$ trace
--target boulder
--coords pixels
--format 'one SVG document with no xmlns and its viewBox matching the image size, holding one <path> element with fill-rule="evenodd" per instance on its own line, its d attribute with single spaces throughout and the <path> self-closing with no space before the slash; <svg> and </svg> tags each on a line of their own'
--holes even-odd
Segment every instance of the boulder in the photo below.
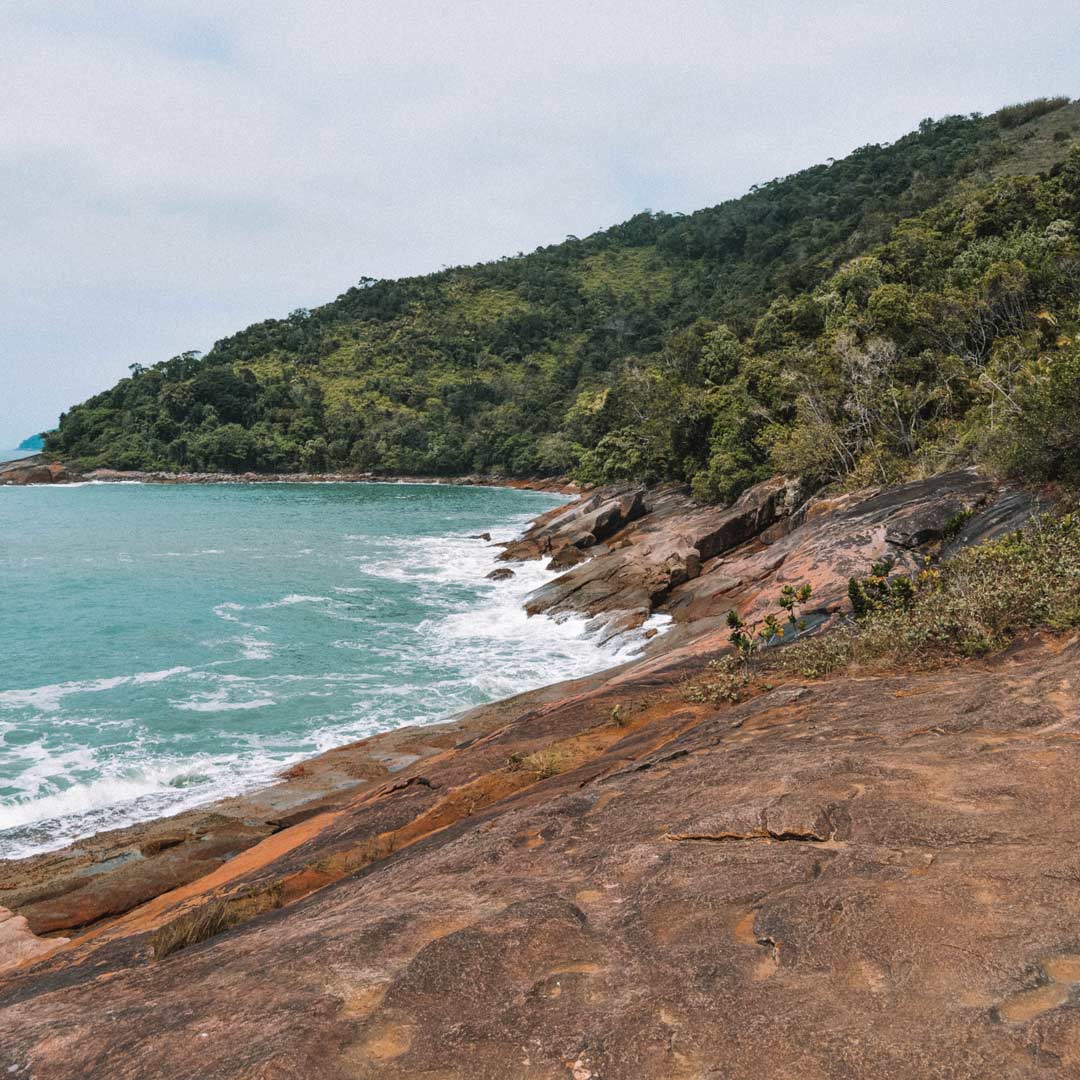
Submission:
<svg viewBox="0 0 1080 1080">
<path fill-rule="evenodd" d="M 645 488 L 627 488 L 605 489 L 540 516 L 522 538 L 507 545 L 499 559 L 520 561 L 558 553 L 561 549 L 570 546 L 583 550 L 605 540 L 645 514 Z"/>
<path fill-rule="evenodd" d="M 65 467 L 60 463 L 50 461 L 43 453 L 16 460 L 0 463 L 0 484 L 15 485 L 48 484 L 68 481 L 70 477 Z"/>
</svg>

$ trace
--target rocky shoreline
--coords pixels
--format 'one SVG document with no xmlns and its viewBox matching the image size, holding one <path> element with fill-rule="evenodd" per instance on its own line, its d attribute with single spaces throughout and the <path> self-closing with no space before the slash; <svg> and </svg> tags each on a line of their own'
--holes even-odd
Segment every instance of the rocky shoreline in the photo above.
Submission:
<svg viewBox="0 0 1080 1080">
<path fill-rule="evenodd" d="M 42 454 L 0 463 L 0 486 L 17 486 L 95 482 L 165 484 L 192 484 L 215 485 L 266 483 L 291 484 L 320 483 L 418 483 L 460 486 L 493 486 L 571 494 L 580 494 L 581 486 L 563 477 L 516 478 L 481 474 L 453 477 L 443 477 L 377 473 L 360 471 L 325 473 L 258 473 L 182 472 L 98 469 L 81 471 Z"/>
<path fill-rule="evenodd" d="M 671 621 L 634 659 L 606 672 L 480 707 L 440 725 L 387 732 L 303 762 L 265 790 L 0 866 L 0 905 L 16 914 L 0 923 L 0 1047 L 39 1076 L 80 1077 L 122 1059 L 125 1075 L 630 1078 L 715 1076 L 834 1075 L 839 1060 L 850 1075 L 926 1075 L 1034 1076 L 1030 1046 L 1040 1046 L 1039 1076 L 1080 1062 L 1080 1014 L 1056 1008 L 1080 981 L 1073 929 L 1080 910 L 1062 854 L 1075 842 L 1072 818 L 1048 810 L 1069 803 L 1080 755 L 1076 640 L 1034 639 L 997 660 L 916 676 L 867 675 L 812 683 L 785 678 L 736 706 L 694 703 L 683 687 L 727 647 L 727 610 L 753 618 L 772 607 L 783 584 L 812 584 L 812 618 L 822 626 L 845 611 L 847 579 L 886 555 L 905 568 L 1015 529 L 1041 507 L 1037 498 L 963 470 L 892 489 L 805 500 L 782 479 L 755 486 L 731 507 L 700 507 L 678 486 L 597 490 L 544 514 L 500 556 L 507 562 L 539 558 L 564 572 L 529 598 L 534 615 L 584 614 L 599 639 L 635 632 L 657 614 Z M 997 888 L 1003 880 L 1039 914 L 1031 918 Z M 61 1045 L 47 1036 L 62 1015 L 67 1029 Z"/>
</svg>

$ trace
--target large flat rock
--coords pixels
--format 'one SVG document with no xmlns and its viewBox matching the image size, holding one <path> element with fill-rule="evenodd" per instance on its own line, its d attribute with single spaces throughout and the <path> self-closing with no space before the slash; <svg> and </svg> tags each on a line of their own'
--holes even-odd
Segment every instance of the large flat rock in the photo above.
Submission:
<svg viewBox="0 0 1080 1080">
<path fill-rule="evenodd" d="M 665 1077 L 1071 1077 L 1080 1070 L 1080 896 L 1075 851 L 1080 850 L 1080 708 L 1076 691 L 1080 642 L 1036 640 L 995 662 L 933 673 L 785 684 L 735 707 L 689 706 L 629 678 L 523 713 L 487 737 L 414 767 L 347 808 L 266 840 L 265 862 L 247 852 L 239 877 L 159 901 L 67 946 L 0 983 L 2 1061 L 37 1077 L 470 1077 L 581 1077 L 635 1080 Z M 271 879 L 285 883 L 284 905 L 159 961 L 151 956 L 152 931 L 210 895 L 237 895 Z M 564 747 L 566 771 L 543 779 L 507 765 L 508 751 L 532 744 Z M 625 727 L 604 722 L 615 699 L 631 711 Z"/>
<path fill-rule="evenodd" d="M 847 578 L 885 556 L 906 568 L 1018 527 L 1040 504 L 965 470 L 898 488 L 799 502 L 780 480 L 758 487 L 732 507 L 697 507 L 682 490 L 599 492 L 545 515 L 514 557 L 579 553 L 536 610 L 589 614 L 602 627 L 626 630 L 653 610 L 672 614 L 675 626 L 620 668 L 482 707 L 442 727 L 387 733 L 305 763 L 268 791 L 3 867 L 0 902 L 28 920 L 8 928 L 23 949 L 0 979 L 0 1070 L 38 1078 L 251 1077 L 634 1080 L 658 1078 L 1069 1077 L 1080 1075 L 1080 815 L 1080 639 L 1033 637 L 995 659 L 926 673 L 860 673 L 815 683 L 783 678 L 736 706 L 690 703 L 684 685 L 727 648 L 726 610 L 759 618 L 786 583 L 814 585 L 813 612 L 828 619 L 844 608 Z"/>
</svg>

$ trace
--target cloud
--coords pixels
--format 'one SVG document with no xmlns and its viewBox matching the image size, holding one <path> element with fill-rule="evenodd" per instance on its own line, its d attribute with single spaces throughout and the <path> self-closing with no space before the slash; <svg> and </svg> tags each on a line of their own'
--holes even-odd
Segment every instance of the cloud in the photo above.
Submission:
<svg viewBox="0 0 1080 1080">
<path fill-rule="evenodd" d="M 53 422 L 60 409 L 112 383 L 132 362 L 153 362 L 264 318 L 330 299 L 362 275 L 395 276 L 511 253 L 615 223 L 642 208 L 689 210 L 741 193 L 751 184 L 910 130 L 923 116 L 982 109 L 1047 92 L 1072 92 L 1078 36 L 1074 7 L 1061 2 L 886 5 L 815 0 L 641 3 L 637 0 L 423 3 L 239 2 L 17 2 L 7 4 L 0 70 L 0 290 L 0 365 L 7 390 L 0 412 L 0 445 Z"/>
</svg>

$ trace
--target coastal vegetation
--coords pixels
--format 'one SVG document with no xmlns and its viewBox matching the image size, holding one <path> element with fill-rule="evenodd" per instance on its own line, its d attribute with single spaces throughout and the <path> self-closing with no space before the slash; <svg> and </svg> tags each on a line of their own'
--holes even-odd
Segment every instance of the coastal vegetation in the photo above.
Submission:
<svg viewBox="0 0 1080 1080">
<path fill-rule="evenodd" d="M 722 501 L 773 472 L 800 475 L 808 486 L 888 483 L 972 461 L 1033 479 L 1077 482 L 1080 356 L 1080 103 L 1046 97 L 994 113 L 927 120 L 909 135 L 756 187 L 743 197 L 689 215 L 644 212 L 613 228 L 495 262 L 394 281 L 365 279 L 323 307 L 260 323 L 215 344 L 204 357 L 190 352 L 133 371 L 116 386 L 69 410 L 46 442 L 49 451 L 85 467 L 278 472 L 350 469 L 419 474 L 571 474 L 585 482 L 681 480 L 702 500 Z"/>
<path fill-rule="evenodd" d="M 895 573 L 888 559 L 874 564 L 864 578 L 851 578 L 847 586 L 851 610 L 825 633 L 801 640 L 796 636 L 784 649 L 766 649 L 767 644 L 783 642 L 777 617 L 772 614 L 751 626 L 733 612 L 729 614 L 730 638 L 734 651 L 708 663 L 702 675 L 687 683 L 683 695 L 690 701 L 714 704 L 739 702 L 751 684 L 763 684 L 780 673 L 815 679 L 854 669 L 929 669 L 960 660 L 981 657 L 1003 649 L 1025 632 L 1044 630 L 1059 632 L 1080 628 L 1080 514 L 1068 509 L 1032 518 L 1025 528 L 997 540 L 962 549 L 944 562 L 928 561 L 918 574 Z M 778 603 L 794 592 L 788 585 Z"/>
<path fill-rule="evenodd" d="M 853 617 L 834 630 L 813 640 L 795 643 L 778 661 L 784 669 L 817 678 L 856 664 L 894 668 L 934 666 L 952 660 L 984 656 L 1007 646 L 1021 633 L 1032 630 L 1066 631 L 1080 626 L 1080 515 L 1069 512 L 1037 517 L 1022 530 L 1001 539 L 961 550 L 941 564 L 929 566 L 913 578 L 901 574 L 890 579 L 888 566 L 875 566 L 868 580 L 851 582 L 848 593 L 860 595 L 866 603 L 853 605 Z"/>
</svg>

